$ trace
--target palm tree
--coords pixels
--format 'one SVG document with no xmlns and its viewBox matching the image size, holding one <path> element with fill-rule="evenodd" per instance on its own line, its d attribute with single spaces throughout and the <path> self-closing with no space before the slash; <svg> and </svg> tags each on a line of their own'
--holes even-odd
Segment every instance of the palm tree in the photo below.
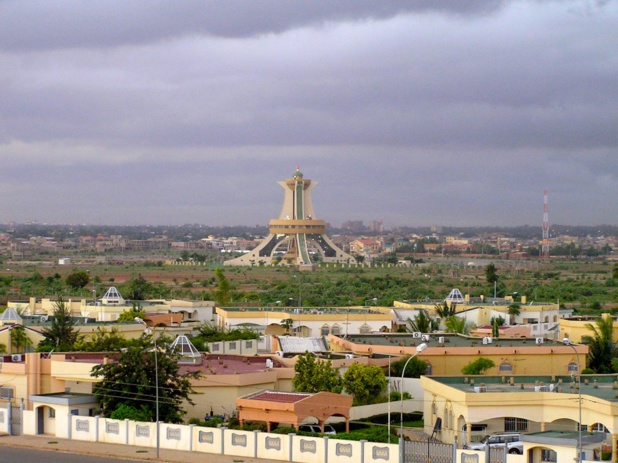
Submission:
<svg viewBox="0 0 618 463">
<path fill-rule="evenodd" d="M 289 335 L 290 333 L 290 331 L 293 325 L 293 319 L 289 318 L 288 318 L 281 320 L 280 325 L 286 329 L 286 334 Z"/>
<path fill-rule="evenodd" d="M 510 322 L 509 320 L 510 325 L 513 325 L 516 316 L 520 315 L 521 312 L 519 304 L 510 304 L 508 308 L 508 313 L 510 317 Z"/>
<path fill-rule="evenodd" d="M 446 328 L 446 332 L 451 333 L 456 333 L 460 334 L 469 335 L 471 330 L 475 328 L 475 326 L 472 322 L 468 322 L 464 317 L 451 316 L 446 320 L 445 324 Z"/>
<path fill-rule="evenodd" d="M 589 346 L 589 351 L 587 359 L 587 367 L 593 369 L 597 374 L 613 373 L 612 363 L 612 359 L 616 356 L 617 352 L 616 345 L 613 340 L 613 325 L 614 319 L 610 316 L 605 316 L 595 320 L 596 327 L 588 322 L 584 327 L 593 332 L 594 336 L 582 336 L 582 341 Z"/>
<path fill-rule="evenodd" d="M 33 344 L 31 339 L 27 335 L 25 327 L 21 325 L 16 324 L 11 327 L 10 331 L 10 335 L 11 351 L 15 350 L 16 353 L 20 353 L 20 351 L 24 351 Z"/>
<path fill-rule="evenodd" d="M 448 301 L 444 301 L 443 304 L 436 304 L 435 307 L 436 312 L 440 319 L 447 319 L 455 315 L 456 311 L 457 303 L 453 302 L 449 305 Z"/>
<path fill-rule="evenodd" d="M 438 329 L 439 325 L 438 321 L 428 316 L 427 311 L 420 309 L 417 315 L 415 315 L 413 320 L 408 318 L 407 322 L 409 326 L 408 332 L 414 332 L 429 333 L 434 331 Z"/>
</svg>

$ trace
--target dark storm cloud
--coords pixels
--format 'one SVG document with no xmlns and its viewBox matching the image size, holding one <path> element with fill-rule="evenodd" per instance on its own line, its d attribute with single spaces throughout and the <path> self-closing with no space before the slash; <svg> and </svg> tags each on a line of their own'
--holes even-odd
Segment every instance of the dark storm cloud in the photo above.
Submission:
<svg viewBox="0 0 618 463">
<path fill-rule="evenodd" d="M 53 48 L 94 48 L 141 44 L 185 35 L 202 34 L 223 37 L 247 37 L 264 34 L 279 33 L 295 28 L 319 25 L 330 22 L 383 19 L 410 12 L 439 11 L 465 15 L 495 11 L 503 2 L 498 0 L 414 0 L 391 2 L 372 0 L 340 0 L 336 2 L 301 0 L 291 2 L 272 1 L 223 0 L 219 1 L 187 0 L 178 2 L 155 0 L 114 1 L 104 0 L 70 0 L 40 1 L 5 0 L 0 6 L 0 49 L 11 50 L 35 50 Z"/>
<path fill-rule="evenodd" d="M 615 4 L 590 1 L 440 2 L 372 2 L 355 0 L 336 2 L 159 2 L 59 1 L 0 1 L 0 158 L 2 165 L 0 221 L 31 220 L 113 223 L 158 223 L 263 224 L 280 213 L 281 191 L 275 181 L 290 177 L 296 164 L 320 185 L 313 191 L 317 216 L 337 224 L 348 219 L 384 219 L 386 224 L 516 225 L 541 222 L 543 189 L 549 189 L 552 223 L 615 223 L 618 213 L 618 131 L 618 64 L 615 58 L 618 12 Z"/>
</svg>

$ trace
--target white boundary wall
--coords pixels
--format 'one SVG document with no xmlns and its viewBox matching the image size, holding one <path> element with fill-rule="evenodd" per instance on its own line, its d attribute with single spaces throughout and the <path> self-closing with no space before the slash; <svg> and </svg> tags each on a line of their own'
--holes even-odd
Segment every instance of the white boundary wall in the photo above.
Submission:
<svg viewBox="0 0 618 463">
<path fill-rule="evenodd" d="M 235 430 L 224 428 L 209 428 L 192 425 L 182 425 L 159 423 L 159 448 L 225 455 L 302 463 L 313 463 L 318 460 L 327 463 L 399 463 L 399 445 L 352 441 L 315 437 L 299 436 L 295 434 L 280 434 Z M 100 442 L 156 448 L 156 423 L 137 422 L 126 420 L 115 420 L 97 417 L 69 415 L 61 421 L 68 423 L 65 432 L 56 433 L 56 436 L 81 441 Z M 24 434 L 36 435 L 36 419 L 34 411 L 24 411 Z M 5 423 L 0 423 L 1 429 Z"/>
</svg>

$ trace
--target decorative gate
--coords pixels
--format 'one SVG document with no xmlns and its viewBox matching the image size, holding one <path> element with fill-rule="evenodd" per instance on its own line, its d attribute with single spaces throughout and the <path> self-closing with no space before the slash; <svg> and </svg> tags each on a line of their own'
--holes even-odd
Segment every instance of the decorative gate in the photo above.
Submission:
<svg viewBox="0 0 618 463">
<path fill-rule="evenodd" d="M 10 425 L 11 435 L 16 436 L 21 435 L 22 431 L 22 407 L 18 406 L 11 405 L 10 416 Z"/>
<path fill-rule="evenodd" d="M 405 441 L 405 448 L 404 463 L 454 463 L 454 446 L 451 444 L 447 444 L 431 441 Z"/>
</svg>

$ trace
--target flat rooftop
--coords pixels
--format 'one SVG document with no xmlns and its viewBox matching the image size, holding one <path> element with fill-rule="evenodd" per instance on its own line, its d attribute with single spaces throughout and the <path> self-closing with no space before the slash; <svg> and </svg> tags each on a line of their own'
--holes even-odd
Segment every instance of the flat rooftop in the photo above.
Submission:
<svg viewBox="0 0 618 463">
<path fill-rule="evenodd" d="M 485 386 L 485 393 L 518 393 L 527 392 L 531 393 L 546 392 L 554 392 L 578 395 L 578 385 L 577 376 L 565 375 L 503 375 L 497 376 L 430 376 L 430 379 L 467 393 L 477 393 L 474 387 Z M 618 403 L 618 374 L 611 374 L 607 375 L 581 375 L 581 395 L 589 396 L 612 402 Z"/>
<path fill-rule="evenodd" d="M 360 344 L 386 346 L 412 347 L 424 343 L 429 347 L 477 347 L 481 346 L 485 348 L 500 347 L 532 347 L 565 346 L 563 342 L 544 338 L 542 344 L 537 344 L 537 338 L 491 338 L 491 342 L 483 338 L 466 336 L 449 333 L 433 333 L 429 335 L 415 335 L 411 333 L 373 333 L 369 334 L 351 334 L 347 336 L 346 340 L 356 344 Z"/>
<path fill-rule="evenodd" d="M 292 307 L 271 306 L 267 307 L 221 307 L 221 310 L 233 313 L 242 312 L 273 312 L 295 314 L 314 315 L 331 314 L 340 314 L 343 318 L 347 314 L 363 314 L 367 313 L 372 314 L 385 315 L 390 317 L 390 315 L 373 307 Z"/>
</svg>

